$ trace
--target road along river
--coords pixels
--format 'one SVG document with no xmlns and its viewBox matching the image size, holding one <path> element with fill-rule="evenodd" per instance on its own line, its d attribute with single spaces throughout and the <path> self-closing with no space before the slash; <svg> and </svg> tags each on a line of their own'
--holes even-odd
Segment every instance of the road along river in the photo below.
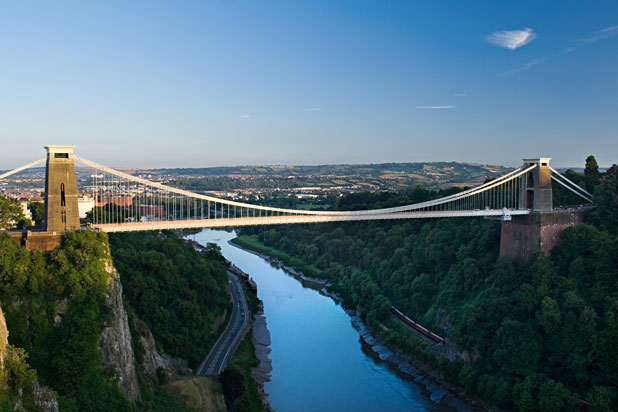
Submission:
<svg viewBox="0 0 618 412">
<path fill-rule="evenodd" d="M 275 267 L 261 257 L 227 243 L 236 236 L 233 232 L 205 229 L 201 232 L 188 236 L 203 245 L 210 242 L 220 246 L 225 257 L 253 278 L 258 286 L 258 295 L 264 305 L 264 312 L 271 338 L 272 377 L 264 386 L 270 403 L 277 412 L 312 411 L 367 411 L 452 411 L 453 409 L 434 403 L 427 392 L 421 386 L 406 378 L 384 362 L 360 339 L 359 330 L 353 325 L 359 321 L 352 318 L 330 298 L 313 289 L 305 287 L 295 278 L 283 270 Z"/>
<path fill-rule="evenodd" d="M 233 306 L 231 316 L 228 325 L 198 369 L 197 375 L 218 375 L 223 371 L 229 362 L 231 356 L 244 332 L 249 325 L 249 310 L 243 287 L 239 278 L 235 275 L 228 271 L 228 275 Z"/>
</svg>

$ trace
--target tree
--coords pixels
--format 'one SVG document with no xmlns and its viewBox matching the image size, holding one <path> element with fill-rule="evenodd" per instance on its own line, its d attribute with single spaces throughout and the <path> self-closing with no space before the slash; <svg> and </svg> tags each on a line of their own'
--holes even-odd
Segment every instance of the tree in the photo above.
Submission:
<svg viewBox="0 0 618 412">
<path fill-rule="evenodd" d="M 569 396 L 569 392 L 562 383 L 553 381 L 552 379 L 547 379 L 540 388 L 538 396 L 539 398 L 539 410 L 545 412 L 556 412 L 564 410 L 565 405 L 568 401 Z"/>
<path fill-rule="evenodd" d="M 552 334 L 557 332 L 561 325 L 561 313 L 558 305 L 555 300 L 548 296 L 543 299 L 542 304 L 541 310 L 537 314 L 537 318 L 538 322 L 544 329 L 548 334 Z"/>
<path fill-rule="evenodd" d="M 599 387 L 597 386 L 587 395 L 586 400 L 589 405 L 589 410 L 592 412 L 606 412 L 610 410 L 611 394 L 607 387 Z"/>
<path fill-rule="evenodd" d="M 533 377 L 527 376 L 524 381 L 521 382 L 514 386 L 513 391 L 514 402 L 520 412 L 532 412 L 538 410 L 535 383 Z"/>
<path fill-rule="evenodd" d="M 226 405 L 228 409 L 239 396 L 245 391 L 244 376 L 237 370 L 228 366 L 219 377 L 219 381 L 221 384 Z"/>
<path fill-rule="evenodd" d="M 586 189 L 590 192 L 593 192 L 595 186 L 599 183 L 600 175 L 597 162 L 594 156 L 591 155 L 587 157 L 584 173 Z"/>
<path fill-rule="evenodd" d="M 38 202 L 32 201 L 28 203 L 28 210 L 31 212 L 32 218 L 36 225 L 41 225 L 44 219 L 44 204 L 41 202 Z"/>
<path fill-rule="evenodd" d="M 591 213 L 590 220 L 592 223 L 603 229 L 607 229 L 610 233 L 614 233 L 618 232 L 618 176 L 613 178 L 610 174 L 606 179 L 604 183 L 596 187 L 594 198 L 597 204 L 597 209 Z"/>
<path fill-rule="evenodd" d="M 0 196 L 0 229 L 8 229 L 12 228 L 19 222 L 25 219 L 23 212 L 19 203 L 17 200 L 6 197 Z"/>
</svg>

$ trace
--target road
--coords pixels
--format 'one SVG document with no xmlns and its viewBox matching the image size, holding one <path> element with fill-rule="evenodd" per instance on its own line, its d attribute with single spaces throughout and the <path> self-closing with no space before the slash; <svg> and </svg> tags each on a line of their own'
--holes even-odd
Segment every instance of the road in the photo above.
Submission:
<svg viewBox="0 0 618 412">
<path fill-rule="evenodd" d="M 239 341 L 249 324 L 249 320 L 250 314 L 244 290 L 240 280 L 237 276 L 228 271 L 228 275 L 230 282 L 230 288 L 233 304 L 232 314 L 229 322 L 225 330 L 215 344 L 206 358 L 199 367 L 197 375 L 218 375 L 224 370 Z"/>
</svg>

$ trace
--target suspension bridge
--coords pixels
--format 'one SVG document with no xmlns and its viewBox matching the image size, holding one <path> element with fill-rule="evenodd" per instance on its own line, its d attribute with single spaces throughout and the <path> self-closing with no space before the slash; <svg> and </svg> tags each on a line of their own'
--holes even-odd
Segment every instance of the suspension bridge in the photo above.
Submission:
<svg viewBox="0 0 618 412">
<path fill-rule="evenodd" d="M 171 229 L 234 227 L 252 225 L 266 225 L 331 222 L 430 218 L 485 217 L 511 221 L 514 217 L 554 211 L 552 200 L 552 180 L 582 199 L 582 203 L 593 204 L 592 195 L 567 178 L 549 165 L 550 158 L 523 159 L 523 165 L 510 172 L 480 185 L 449 196 L 404 206 L 367 210 L 343 211 L 299 210 L 258 205 L 192 192 L 135 176 L 94 162 L 75 155 L 73 146 L 46 146 L 47 156 L 0 175 L 0 180 L 46 162 L 44 231 L 61 233 L 82 228 L 78 214 L 78 193 L 87 194 L 93 198 L 95 206 L 90 213 L 88 227 L 106 232 L 120 232 Z M 86 169 L 78 192 L 75 169 L 75 162 Z"/>
</svg>

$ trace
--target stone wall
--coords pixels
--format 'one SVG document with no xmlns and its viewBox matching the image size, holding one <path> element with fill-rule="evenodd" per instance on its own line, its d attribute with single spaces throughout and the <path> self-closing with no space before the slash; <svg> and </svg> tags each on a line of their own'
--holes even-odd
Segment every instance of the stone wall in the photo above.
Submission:
<svg viewBox="0 0 618 412">
<path fill-rule="evenodd" d="M 54 232 L 34 232 L 26 230 L 28 231 L 13 231 L 8 233 L 10 238 L 17 244 L 24 247 L 30 251 L 38 249 L 42 252 L 49 252 L 59 245 L 62 239 L 62 233 Z"/>
<path fill-rule="evenodd" d="M 581 210 L 557 210 L 548 212 L 538 213 L 534 212 L 524 216 L 513 216 L 512 221 L 502 221 L 500 251 L 500 256 L 509 256 L 521 264 L 528 262 L 536 252 L 540 251 L 549 256 L 552 250 L 560 244 L 564 230 L 569 227 L 583 222 L 589 211 Z"/>
</svg>

